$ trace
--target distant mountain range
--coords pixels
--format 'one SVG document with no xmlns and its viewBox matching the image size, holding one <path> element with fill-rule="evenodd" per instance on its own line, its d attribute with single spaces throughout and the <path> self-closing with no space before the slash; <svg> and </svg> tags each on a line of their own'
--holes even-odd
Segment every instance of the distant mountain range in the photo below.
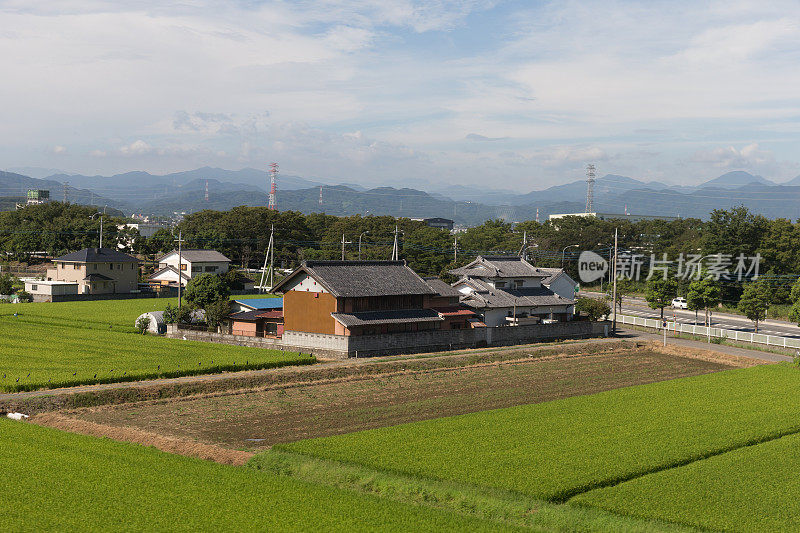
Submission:
<svg viewBox="0 0 800 533">
<path fill-rule="evenodd" d="M 461 224 L 476 224 L 495 218 L 517 221 L 534 219 L 538 208 L 540 221 L 552 213 L 581 212 L 585 209 L 586 182 L 582 180 L 524 193 L 507 190 L 482 189 L 460 185 L 435 187 L 428 191 L 382 187 L 369 189 L 355 184 L 332 185 L 299 177 L 280 174 L 278 178 L 278 209 L 345 215 L 386 215 L 412 217 L 449 217 Z M 131 172 L 107 177 L 57 173 L 39 179 L 11 172 L 0 172 L 0 209 L 10 209 L 29 188 L 49 189 L 53 200 L 62 200 L 66 183 L 70 202 L 116 208 L 128 213 L 170 215 L 176 212 L 189 213 L 204 209 L 226 210 L 239 205 L 262 206 L 268 203 L 268 178 L 265 171 L 250 168 L 234 171 L 209 167 L 163 175 L 153 175 L 146 172 Z M 594 188 L 594 211 L 706 218 L 712 210 L 744 204 L 753 211 L 771 217 L 800 218 L 800 176 L 780 185 L 765 178 L 742 171 L 727 173 L 694 187 L 680 186 L 610 174 L 597 179 Z M 207 184 L 208 200 L 204 199 Z"/>
</svg>

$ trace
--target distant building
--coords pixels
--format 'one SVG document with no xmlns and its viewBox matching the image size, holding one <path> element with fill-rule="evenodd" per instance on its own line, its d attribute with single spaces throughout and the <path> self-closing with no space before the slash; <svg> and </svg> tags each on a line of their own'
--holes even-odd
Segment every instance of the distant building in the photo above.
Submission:
<svg viewBox="0 0 800 533">
<path fill-rule="evenodd" d="M 75 283 L 79 294 L 101 294 L 128 293 L 138 290 L 139 266 L 139 259 L 114 249 L 102 248 L 88 248 L 53 259 L 54 269 L 47 269 L 47 281 Z M 53 288 L 58 284 L 52 284 Z"/>
<path fill-rule="evenodd" d="M 185 249 L 181 251 L 179 265 L 179 253 L 176 249 L 166 254 L 159 259 L 159 269 L 148 279 L 152 283 L 163 285 L 177 285 L 179 279 L 182 286 L 186 285 L 190 279 L 202 273 L 225 274 L 229 269 L 231 260 L 216 250 Z"/>
<path fill-rule="evenodd" d="M 669 221 L 680 220 L 680 217 L 653 215 L 641 215 L 614 213 L 591 212 L 589 213 L 582 212 L 580 213 L 575 213 L 553 214 L 549 215 L 548 220 L 553 221 L 561 218 L 573 216 L 580 217 L 589 217 L 596 218 L 600 220 L 614 220 L 623 219 L 632 222 L 637 222 L 647 220 L 660 220 Z"/>
<path fill-rule="evenodd" d="M 158 230 L 163 229 L 167 229 L 162 225 L 157 223 L 149 222 L 138 222 L 136 223 L 129 223 L 118 226 L 118 229 L 128 228 L 137 230 L 140 236 L 147 238 L 152 237 Z"/>
<path fill-rule="evenodd" d="M 46 203 L 50 201 L 50 195 L 49 190 L 32 189 L 28 189 L 27 194 L 27 205 L 37 205 Z"/>
<path fill-rule="evenodd" d="M 432 217 L 434 218 L 412 218 L 411 220 L 422 222 L 428 226 L 431 227 L 447 230 L 449 231 L 453 229 L 454 225 L 454 221 L 446 218 Z"/>
</svg>

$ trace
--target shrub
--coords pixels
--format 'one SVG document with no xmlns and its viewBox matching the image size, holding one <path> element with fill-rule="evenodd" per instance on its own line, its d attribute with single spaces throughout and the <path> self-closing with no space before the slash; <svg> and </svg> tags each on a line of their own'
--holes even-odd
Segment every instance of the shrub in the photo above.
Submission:
<svg viewBox="0 0 800 533">
<path fill-rule="evenodd" d="M 587 315 L 590 320 L 597 320 L 602 316 L 607 316 L 611 311 L 609 305 L 603 301 L 590 298 L 579 298 L 575 305 L 575 313 L 583 313 Z"/>
<path fill-rule="evenodd" d="M 188 324 L 192 322 L 194 309 L 189 305 L 177 308 L 175 312 L 175 321 L 178 323 Z"/>
<path fill-rule="evenodd" d="M 163 319 L 166 324 L 172 324 L 176 322 L 177 318 L 177 307 L 170 304 L 167 304 L 163 313 Z"/>
<path fill-rule="evenodd" d="M 30 302 L 34 299 L 33 298 L 31 294 L 23 290 L 21 290 L 16 293 L 19 301 L 22 302 Z"/>
<path fill-rule="evenodd" d="M 142 334 L 146 334 L 149 328 L 151 322 L 151 318 L 147 315 L 143 315 L 138 318 L 136 322 L 136 327 L 138 331 Z"/>
</svg>

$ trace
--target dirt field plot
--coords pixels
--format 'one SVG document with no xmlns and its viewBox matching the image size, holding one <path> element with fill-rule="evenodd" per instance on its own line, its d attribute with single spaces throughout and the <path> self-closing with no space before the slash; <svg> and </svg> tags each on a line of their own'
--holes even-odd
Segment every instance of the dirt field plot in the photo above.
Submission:
<svg viewBox="0 0 800 533">
<path fill-rule="evenodd" d="M 232 448 L 257 450 L 275 444 L 313 437 L 333 435 L 415 421 L 517 405 L 535 403 L 634 385 L 714 372 L 731 368 L 735 362 L 711 361 L 643 350 L 630 350 L 615 354 L 557 358 L 472 366 L 465 368 L 406 373 L 319 384 L 305 384 L 257 392 L 84 409 L 65 413 L 70 416 L 97 423 L 140 430 Z"/>
</svg>

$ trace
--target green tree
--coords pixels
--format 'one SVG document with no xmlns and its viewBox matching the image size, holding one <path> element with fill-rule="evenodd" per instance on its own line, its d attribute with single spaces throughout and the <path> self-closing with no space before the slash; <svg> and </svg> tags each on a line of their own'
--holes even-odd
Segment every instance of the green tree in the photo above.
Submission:
<svg viewBox="0 0 800 533">
<path fill-rule="evenodd" d="M 649 306 L 653 309 L 659 309 L 662 320 L 664 316 L 664 307 L 671 304 L 672 299 L 676 296 L 677 287 L 677 283 L 675 279 L 670 277 L 665 278 L 659 277 L 646 281 L 645 298 Z"/>
<path fill-rule="evenodd" d="M 755 332 L 758 332 L 759 321 L 765 316 L 766 311 L 769 307 L 771 299 L 771 294 L 768 285 L 760 282 L 754 282 L 745 284 L 743 292 L 738 304 L 738 309 L 744 313 L 748 318 L 754 322 L 755 328 Z"/>
<path fill-rule="evenodd" d="M 230 314 L 231 308 L 231 302 L 227 298 L 223 298 L 209 304 L 205 308 L 205 317 L 207 326 L 210 331 L 216 331 L 219 326 L 225 321 Z"/>
<path fill-rule="evenodd" d="M 616 287 L 618 313 L 622 313 L 623 301 L 636 290 L 632 281 L 624 277 L 617 279 L 617 289 Z M 609 290 L 613 293 L 613 284 L 609 284 Z"/>
<path fill-rule="evenodd" d="M 582 313 L 588 316 L 590 320 L 594 321 L 603 316 L 608 316 L 611 312 L 610 307 L 606 301 L 590 298 L 582 297 L 577 300 L 575 304 L 575 313 Z"/>
<path fill-rule="evenodd" d="M 10 273 L 4 273 L 0 275 L 0 294 L 5 295 L 10 295 L 13 293 L 16 280 Z"/>
<path fill-rule="evenodd" d="M 797 323 L 800 327 L 800 278 L 798 278 L 793 285 L 791 289 L 790 297 L 792 302 L 792 306 L 789 315 L 789 319 Z"/>
<path fill-rule="evenodd" d="M 721 290 L 717 282 L 708 278 L 695 279 L 690 283 L 687 298 L 688 308 L 697 312 L 700 308 L 705 310 L 705 326 L 709 325 L 709 309 L 718 305 L 721 298 Z"/>
<path fill-rule="evenodd" d="M 150 316 L 144 315 L 138 318 L 135 325 L 137 329 L 142 335 L 146 334 L 150 325 L 151 321 Z"/>
<path fill-rule="evenodd" d="M 219 300 L 228 298 L 230 293 L 228 286 L 220 276 L 209 273 L 205 273 L 191 279 L 187 284 L 185 291 L 185 297 L 188 303 L 192 306 L 204 309 L 210 304 Z"/>
</svg>

